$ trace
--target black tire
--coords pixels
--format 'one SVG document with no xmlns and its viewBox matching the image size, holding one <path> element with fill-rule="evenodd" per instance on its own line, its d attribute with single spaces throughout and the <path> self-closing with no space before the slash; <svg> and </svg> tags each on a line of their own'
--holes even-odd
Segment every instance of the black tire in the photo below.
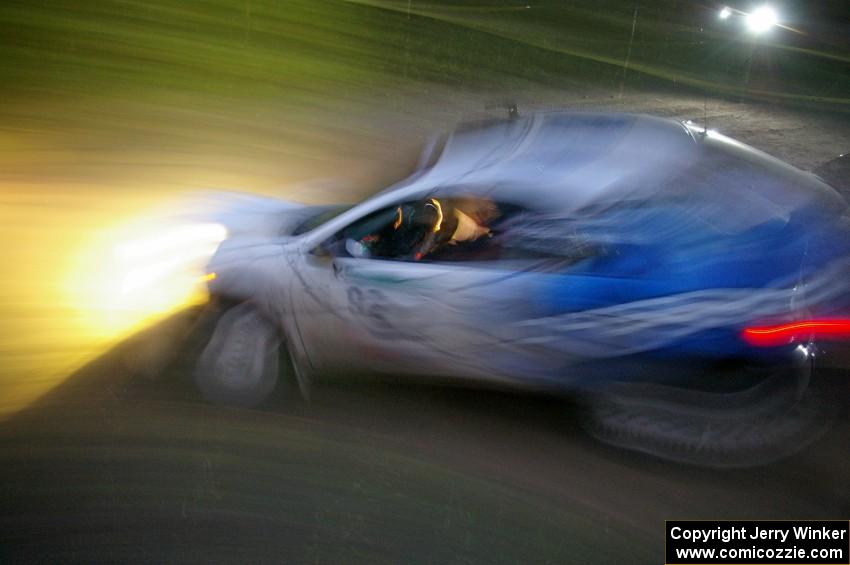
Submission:
<svg viewBox="0 0 850 565">
<path fill-rule="evenodd" d="M 197 361 L 194 373 L 196 385 L 208 401 L 218 404 L 239 407 L 254 407 L 266 400 L 274 390 L 278 380 L 280 371 L 279 354 L 281 339 L 278 329 L 250 303 L 242 303 L 226 309 L 217 321 L 212 336 Z"/>
<path fill-rule="evenodd" d="M 810 385 L 802 390 L 792 374 L 776 373 L 753 387 L 733 393 L 714 393 L 646 383 L 620 383 L 586 396 L 583 425 L 592 436 L 608 444 L 646 453 L 664 459 L 702 466 L 726 468 L 762 465 L 787 457 L 803 449 L 821 436 L 832 424 L 834 412 L 820 387 Z"/>
</svg>

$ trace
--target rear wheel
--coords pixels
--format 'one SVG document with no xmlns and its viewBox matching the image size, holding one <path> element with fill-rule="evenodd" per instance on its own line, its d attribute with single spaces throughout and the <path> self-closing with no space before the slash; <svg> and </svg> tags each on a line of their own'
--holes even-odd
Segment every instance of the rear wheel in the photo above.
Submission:
<svg viewBox="0 0 850 565">
<path fill-rule="evenodd" d="M 195 382 L 202 393 L 209 401 L 227 406 L 250 407 L 258 405 L 272 393 L 278 381 L 280 368 L 279 355 L 281 339 L 278 329 L 251 304 L 246 302 L 227 308 L 217 321 L 211 338 L 198 359 L 195 369 Z"/>
<path fill-rule="evenodd" d="M 591 435 L 606 443 L 650 454 L 665 459 L 712 467 L 739 467 L 765 464 L 790 455 L 806 447 L 828 429 L 834 415 L 822 389 L 809 381 L 804 369 L 802 373 L 776 372 L 752 387 L 735 392 L 715 393 L 647 383 L 617 383 L 586 397 L 584 425 Z"/>
</svg>

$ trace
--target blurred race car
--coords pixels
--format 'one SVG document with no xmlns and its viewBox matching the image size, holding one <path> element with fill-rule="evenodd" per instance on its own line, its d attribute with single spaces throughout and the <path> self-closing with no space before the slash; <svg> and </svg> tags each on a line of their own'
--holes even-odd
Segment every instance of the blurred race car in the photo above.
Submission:
<svg viewBox="0 0 850 565">
<path fill-rule="evenodd" d="M 253 406 L 268 396 L 281 374 L 294 377 L 305 392 L 315 377 L 363 372 L 432 377 L 578 394 L 588 408 L 588 428 L 606 441 L 686 461 L 735 465 L 775 457 L 815 436 L 824 400 L 811 393 L 810 378 L 816 340 L 849 337 L 850 217 L 843 198 L 818 178 L 715 132 L 685 123 L 641 115 L 553 112 L 464 125 L 428 146 L 414 175 L 353 207 L 313 207 L 246 197 L 218 219 L 230 232 L 208 265 L 210 293 L 228 304 L 197 364 L 196 382 L 209 400 Z"/>
</svg>

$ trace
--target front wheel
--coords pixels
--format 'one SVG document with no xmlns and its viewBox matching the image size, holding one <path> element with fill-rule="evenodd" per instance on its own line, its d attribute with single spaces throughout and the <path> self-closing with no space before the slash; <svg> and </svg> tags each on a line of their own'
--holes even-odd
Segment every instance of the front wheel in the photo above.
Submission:
<svg viewBox="0 0 850 565">
<path fill-rule="evenodd" d="M 275 389 L 280 368 L 279 360 L 280 334 L 275 326 L 262 316 L 252 304 L 246 302 L 227 309 L 217 322 L 212 337 L 199 357 L 195 370 L 195 381 L 202 394 L 211 402 L 228 406 L 253 407 L 265 400 Z"/>
</svg>

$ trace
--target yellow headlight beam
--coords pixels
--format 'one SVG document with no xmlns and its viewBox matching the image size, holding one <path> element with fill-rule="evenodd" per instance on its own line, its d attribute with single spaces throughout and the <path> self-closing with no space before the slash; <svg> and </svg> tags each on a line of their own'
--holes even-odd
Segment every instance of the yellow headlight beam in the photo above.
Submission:
<svg viewBox="0 0 850 565">
<path fill-rule="evenodd" d="M 137 259 L 157 257 L 164 253 L 170 253 L 177 249 L 207 250 L 212 247 L 213 249 L 227 237 L 227 231 L 225 227 L 216 223 L 199 223 L 163 229 L 163 232 L 152 236 L 141 236 L 134 240 L 118 244 L 115 248 L 116 254 L 123 259 Z"/>
<path fill-rule="evenodd" d="M 78 264 L 68 278 L 69 301 L 80 314 L 80 318 L 87 330 L 93 335 L 113 339 L 121 336 L 182 307 L 201 302 L 206 296 L 206 290 L 201 285 L 214 279 L 215 273 L 203 274 L 207 263 L 219 245 L 228 235 L 225 227 L 216 223 L 174 224 L 153 220 L 145 220 L 124 228 L 102 232 L 80 256 Z"/>
</svg>

